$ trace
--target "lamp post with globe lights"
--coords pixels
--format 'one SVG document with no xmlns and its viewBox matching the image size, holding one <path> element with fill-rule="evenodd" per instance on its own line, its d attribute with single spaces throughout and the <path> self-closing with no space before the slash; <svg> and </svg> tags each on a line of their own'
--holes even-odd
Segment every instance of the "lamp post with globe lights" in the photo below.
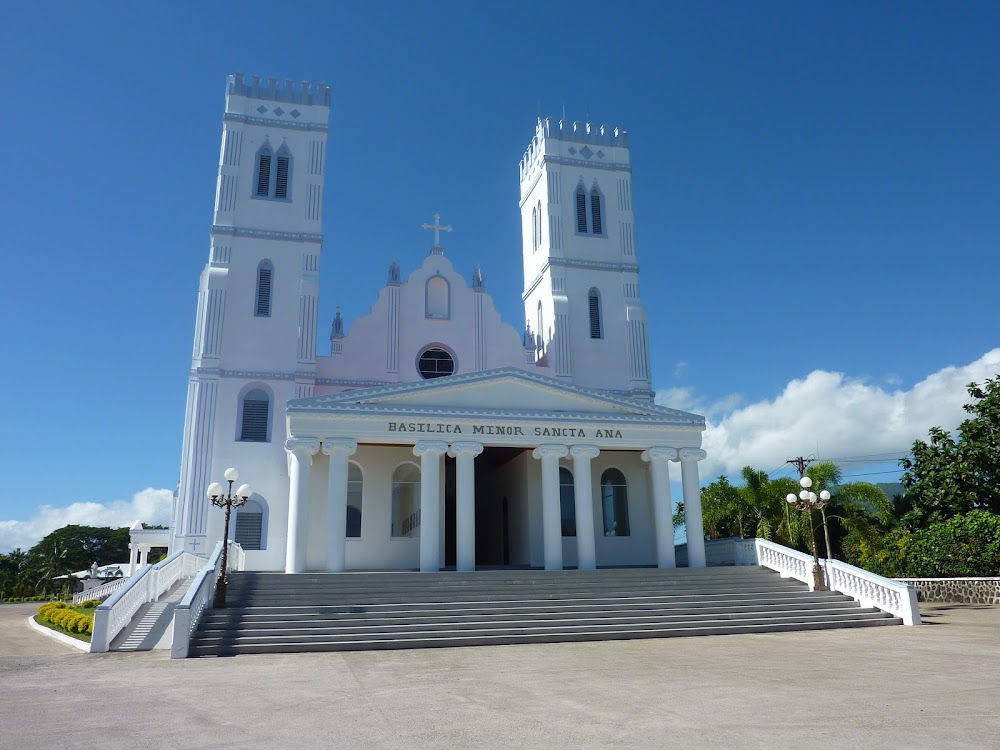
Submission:
<svg viewBox="0 0 1000 750">
<path fill-rule="evenodd" d="M 217 583 L 214 602 L 214 607 L 218 609 L 226 608 L 228 550 L 230 521 L 232 508 L 242 507 L 248 500 L 252 493 L 252 488 L 247 484 L 241 485 L 234 494 L 233 485 L 240 475 L 235 468 L 227 468 L 223 475 L 228 484 L 228 492 L 221 483 L 214 482 L 207 488 L 207 494 L 212 504 L 225 510 L 225 522 L 220 574 Z"/>
<path fill-rule="evenodd" d="M 824 489 L 819 495 L 811 491 L 812 479 L 804 475 L 800 480 L 800 485 L 802 489 L 797 496 L 790 492 L 786 497 L 787 502 L 801 511 L 807 513 L 809 520 L 811 547 L 814 560 L 813 570 L 814 584 L 814 590 L 821 591 L 828 590 L 819 561 L 815 531 L 812 513 L 814 509 L 823 510 L 831 499 L 830 493 Z"/>
</svg>

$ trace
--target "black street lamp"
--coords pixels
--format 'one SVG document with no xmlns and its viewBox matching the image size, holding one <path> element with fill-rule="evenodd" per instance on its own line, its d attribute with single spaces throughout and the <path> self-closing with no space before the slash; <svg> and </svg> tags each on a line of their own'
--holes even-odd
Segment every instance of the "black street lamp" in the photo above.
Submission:
<svg viewBox="0 0 1000 750">
<path fill-rule="evenodd" d="M 828 590 L 819 561 L 813 515 L 813 509 L 824 509 L 827 505 L 831 498 L 830 492 L 823 490 L 818 496 L 810 490 L 812 483 L 812 479 L 804 475 L 800 480 L 800 485 L 802 489 L 797 496 L 790 492 L 786 497 L 786 502 L 800 510 L 808 514 L 811 538 L 811 548 L 814 560 L 813 570 L 814 582 L 814 590 L 821 591 Z"/>
<path fill-rule="evenodd" d="M 233 493 L 232 487 L 239 475 L 235 468 L 228 468 L 224 473 L 225 479 L 228 483 L 228 492 L 224 494 L 224 487 L 219 483 L 212 483 L 207 490 L 208 497 L 213 505 L 225 509 L 225 523 L 220 573 L 218 579 L 215 593 L 214 608 L 221 609 L 226 607 L 228 549 L 230 520 L 232 508 L 242 507 L 248 501 L 253 489 L 247 484 L 242 485 Z"/>
</svg>

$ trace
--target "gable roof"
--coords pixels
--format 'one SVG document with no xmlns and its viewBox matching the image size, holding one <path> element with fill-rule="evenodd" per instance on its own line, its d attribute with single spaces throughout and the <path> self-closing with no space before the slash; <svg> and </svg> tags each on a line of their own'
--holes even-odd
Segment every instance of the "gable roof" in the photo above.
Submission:
<svg viewBox="0 0 1000 750">
<path fill-rule="evenodd" d="M 288 401 L 287 414 L 307 414 L 344 412 L 359 413 L 429 413 L 454 416 L 480 414 L 495 416 L 582 418 L 598 416 L 605 419 L 679 425 L 704 429 L 706 420 L 701 416 L 602 391 L 583 387 L 513 367 L 497 369 L 421 381 L 394 384 Z"/>
</svg>

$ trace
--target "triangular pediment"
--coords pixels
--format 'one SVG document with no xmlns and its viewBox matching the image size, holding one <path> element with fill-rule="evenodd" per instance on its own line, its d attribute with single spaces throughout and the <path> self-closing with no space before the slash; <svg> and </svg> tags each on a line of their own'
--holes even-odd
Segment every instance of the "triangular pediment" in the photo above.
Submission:
<svg viewBox="0 0 1000 750">
<path fill-rule="evenodd" d="M 288 412 L 399 411 L 418 413 L 428 410 L 438 414 L 449 412 L 459 413 L 549 415 L 555 417 L 573 415 L 588 415 L 659 421 L 679 424 L 704 425 L 703 417 L 609 393 L 585 388 L 514 368 L 503 368 L 494 370 L 416 382 L 396 384 L 290 401 L 288 405 Z"/>
</svg>

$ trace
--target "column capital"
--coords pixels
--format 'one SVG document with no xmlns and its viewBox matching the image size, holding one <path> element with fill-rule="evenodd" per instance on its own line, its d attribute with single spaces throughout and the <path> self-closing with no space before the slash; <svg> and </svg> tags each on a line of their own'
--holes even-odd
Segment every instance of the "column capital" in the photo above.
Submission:
<svg viewBox="0 0 1000 750">
<path fill-rule="evenodd" d="M 654 446 L 644 451 L 641 455 L 641 459 L 646 462 L 665 460 L 674 461 L 678 460 L 678 451 L 674 448 L 658 446 Z"/>
<path fill-rule="evenodd" d="M 479 455 L 483 452 L 484 448 L 483 444 L 475 442 L 463 442 L 452 443 L 448 451 L 448 455 L 452 457 L 456 457 L 460 455 L 470 455 L 474 457 Z"/>
<path fill-rule="evenodd" d="M 533 458 L 539 459 L 551 457 L 562 458 L 566 457 L 569 453 L 568 447 L 564 445 L 546 444 L 537 446 L 532 453 Z"/>
<path fill-rule="evenodd" d="M 322 440 L 322 452 L 327 455 L 332 455 L 336 452 L 341 451 L 345 452 L 347 456 L 351 456 L 356 452 L 358 445 L 354 439 L 337 437 L 324 437 Z"/>
<path fill-rule="evenodd" d="M 575 459 L 583 459 L 590 460 L 595 458 L 600 454 L 600 450 L 597 446 L 591 445 L 572 445 L 569 450 L 570 455 Z"/>
<path fill-rule="evenodd" d="M 707 453 L 703 450 L 698 448 L 683 448 L 678 451 L 678 457 L 676 460 L 683 462 L 688 461 L 693 461 L 695 462 L 703 460 L 707 457 Z"/>
<path fill-rule="evenodd" d="M 311 456 L 316 454 L 320 449 L 320 441 L 315 438 L 302 438 L 292 437 L 285 440 L 285 450 L 290 453 L 300 452 L 304 452 Z"/>
<path fill-rule="evenodd" d="M 426 440 L 428 441 L 420 441 L 416 443 L 413 449 L 413 453 L 417 456 L 423 456 L 424 454 L 439 455 L 445 454 L 448 450 L 448 444 L 444 441 Z"/>
</svg>

